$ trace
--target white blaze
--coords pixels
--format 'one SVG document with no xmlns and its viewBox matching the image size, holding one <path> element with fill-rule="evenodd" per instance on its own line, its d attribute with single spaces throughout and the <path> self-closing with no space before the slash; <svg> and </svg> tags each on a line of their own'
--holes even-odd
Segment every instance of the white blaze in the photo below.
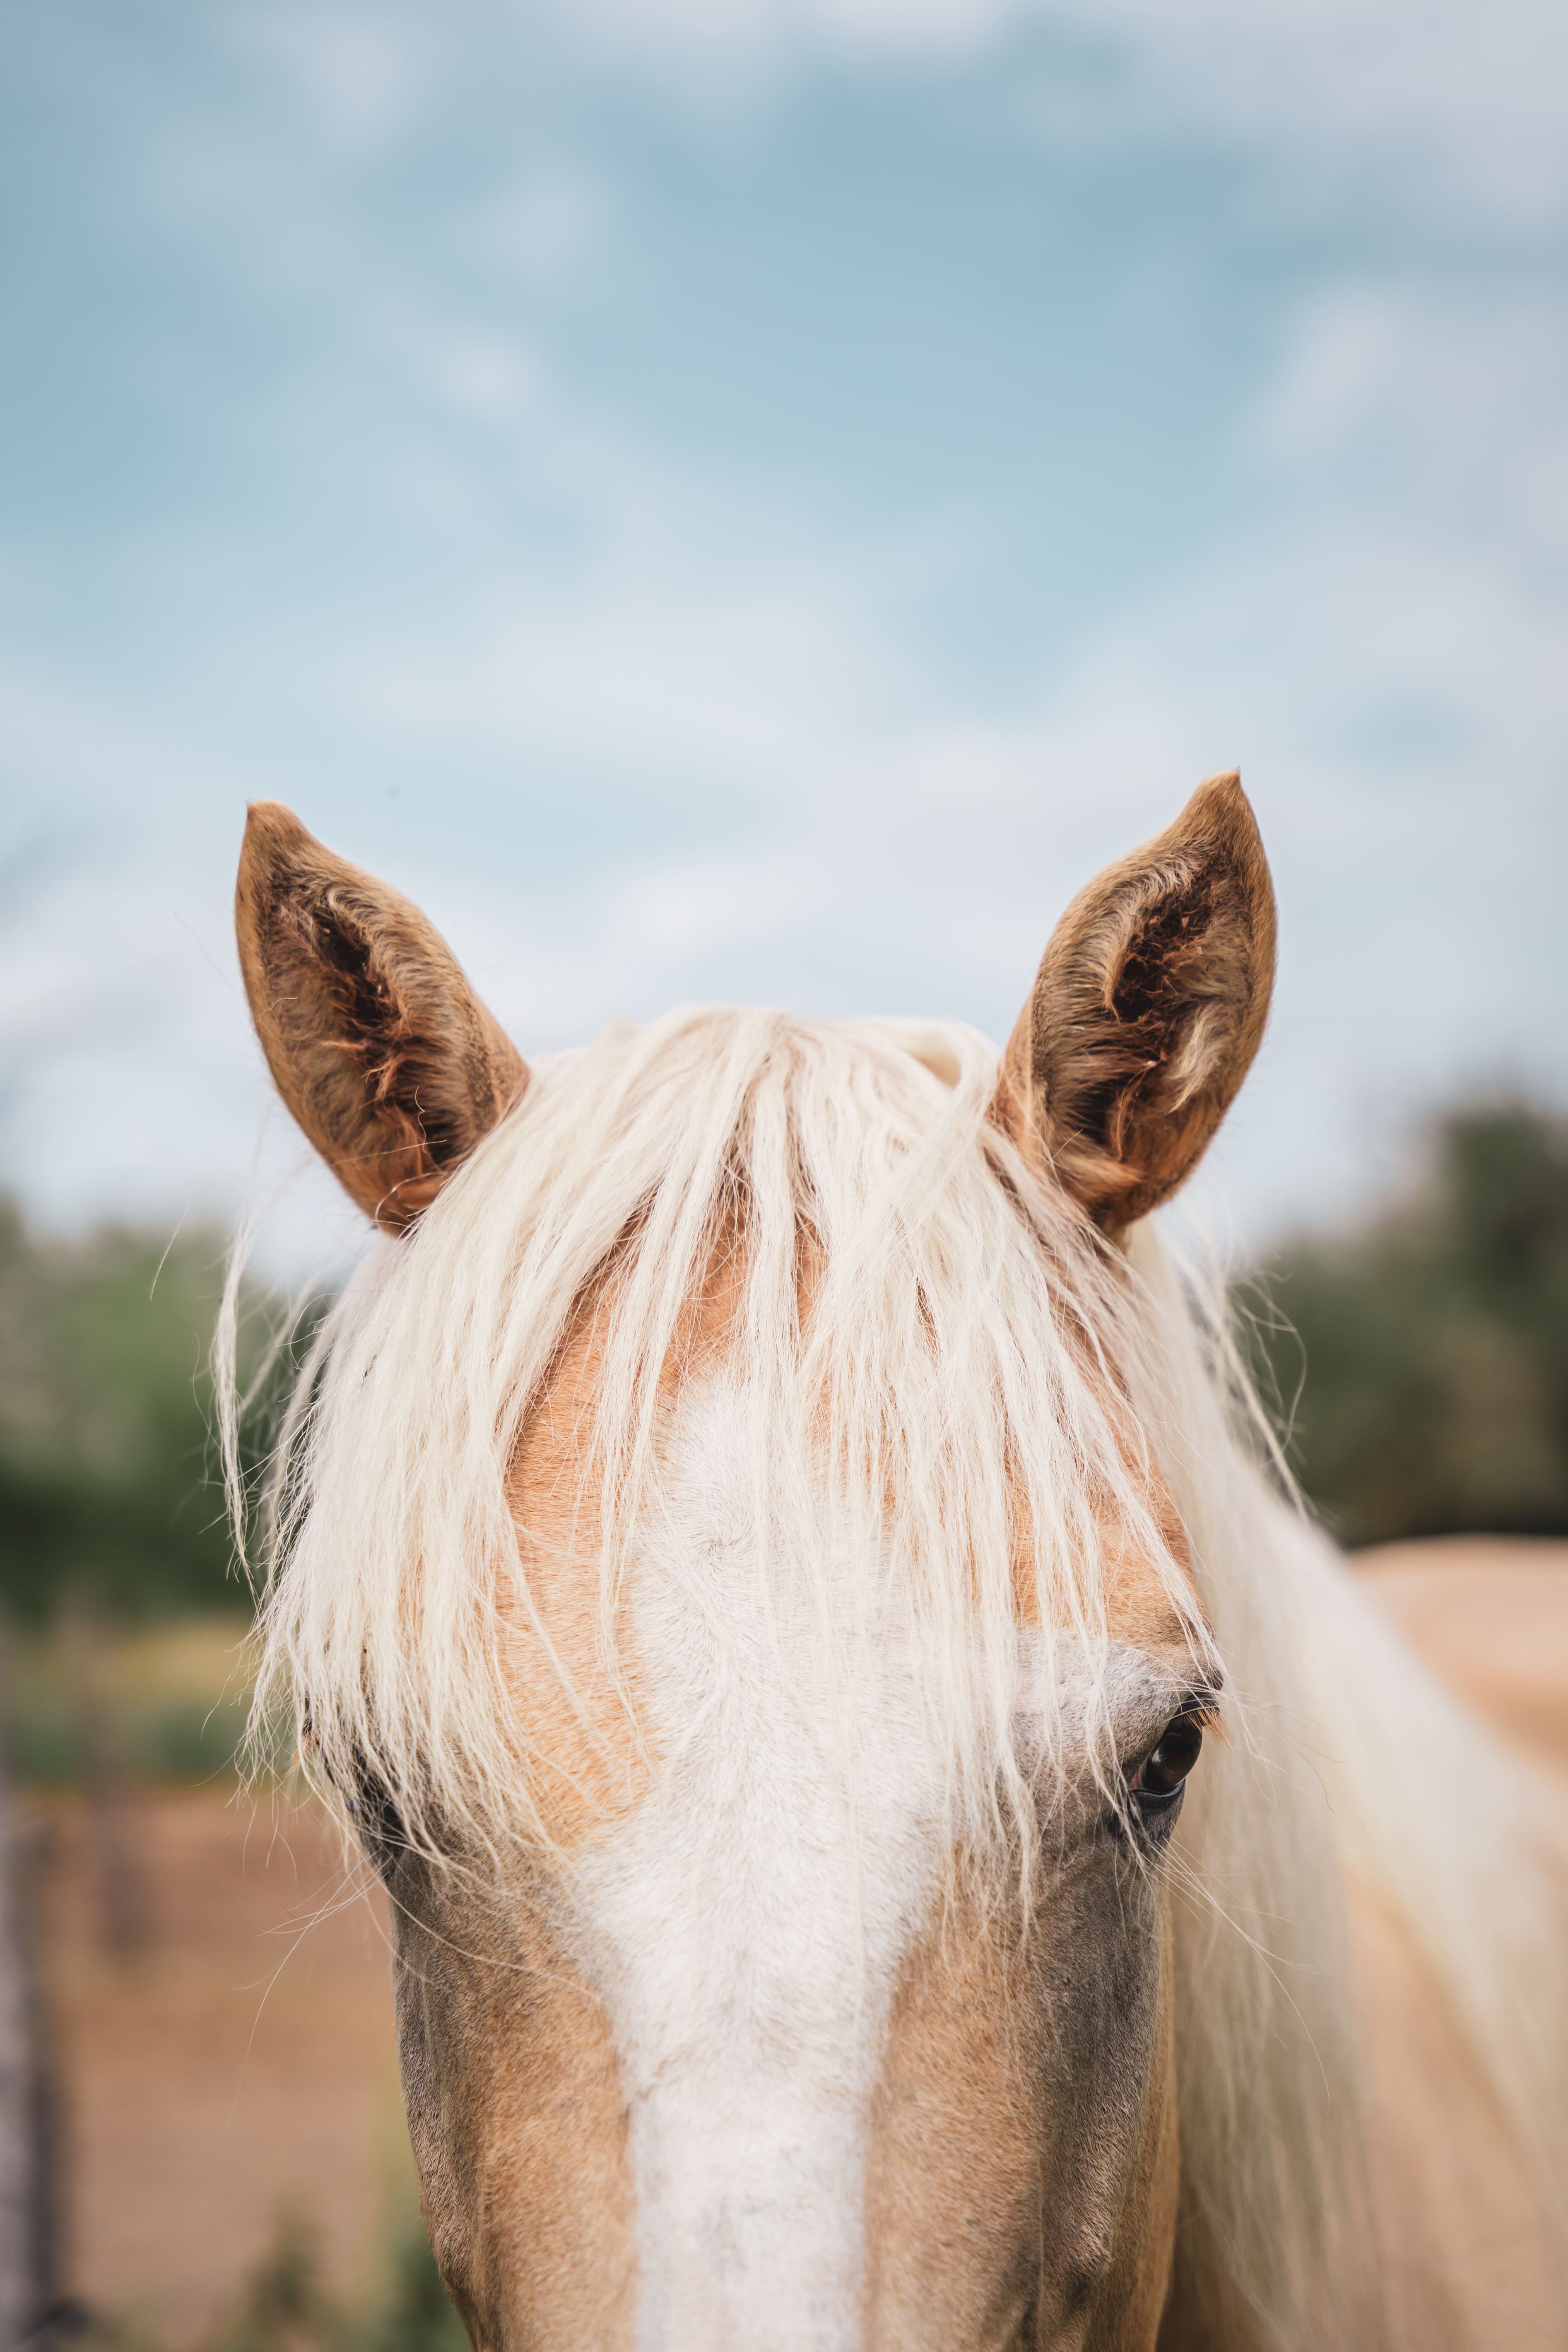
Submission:
<svg viewBox="0 0 1568 2352">
<path fill-rule="evenodd" d="M 638 2352 L 853 2352 L 861 2341 L 864 2166 L 869 2107 L 898 1969 L 933 1900 L 943 1774 L 937 1736 L 911 1683 L 909 1627 L 866 1621 L 867 1563 L 806 1564 L 792 1594 L 791 1573 L 766 1575 L 757 1544 L 751 1425 L 736 1391 L 716 1384 L 686 1407 L 669 1461 L 669 1512 L 637 1566 L 635 1666 L 668 1769 L 656 1796 L 583 1860 L 578 1882 L 586 1959 L 614 2022 L 629 2111 L 640 2273 Z M 854 1721 L 854 1754 L 824 1727 Z M 830 1707 L 812 1704 L 827 1674 L 837 1682 Z"/>
</svg>

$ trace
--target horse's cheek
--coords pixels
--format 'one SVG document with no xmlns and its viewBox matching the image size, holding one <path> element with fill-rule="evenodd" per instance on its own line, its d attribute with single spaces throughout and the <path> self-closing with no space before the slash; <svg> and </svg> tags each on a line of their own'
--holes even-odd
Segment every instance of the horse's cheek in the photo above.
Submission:
<svg viewBox="0 0 1568 2352">
<path fill-rule="evenodd" d="M 434 1938 L 396 1910 L 393 1913 L 395 2009 L 399 2069 L 406 2120 L 418 2178 L 421 2211 L 442 2277 L 456 2300 L 473 2342 L 483 2342 L 484 2335 L 475 2300 L 475 2234 L 469 2200 L 460 2190 L 464 2151 L 474 2134 L 464 2126 L 465 2100 L 460 2073 L 454 2078 L 452 2063 L 454 2039 L 460 2050 L 468 2037 L 452 2032 L 451 2002 L 442 1979 L 438 1948 Z"/>
<path fill-rule="evenodd" d="M 1042 2231 L 1036 2346 L 1083 2352 L 1152 2352 L 1167 2289 L 1175 2213 L 1176 2161 L 1169 1939 L 1163 1894 L 1149 1879 L 1089 1866 L 1072 1886 L 1056 1892 L 1057 1933 L 1041 1989 L 1055 2022 L 1047 2042 L 1053 2059 L 1040 2084 Z"/>
<path fill-rule="evenodd" d="M 1084 2352 L 1154 2352 L 1168 2301 L 1173 2260 L 1180 2184 L 1180 2147 L 1176 2090 L 1172 1937 L 1168 1901 L 1163 1906 L 1159 1946 L 1158 2002 L 1152 2054 L 1146 2075 L 1140 2129 L 1110 2261 Z"/>
<path fill-rule="evenodd" d="M 425 2217 L 437 2263 L 474 2344 L 488 2352 L 527 2344 L 531 2352 L 628 2352 L 635 2335 L 637 2273 L 623 2089 L 601 2005 L 582 1983 L 549 1927 L 544 1906 L 525 1895 L 488 1915 L 479 1906 L 430 1914 L 439 1932 L 426 1932 L 406 1910 L 397 1918 L 395 1975 L 401 2075 Z"/>
</svg>

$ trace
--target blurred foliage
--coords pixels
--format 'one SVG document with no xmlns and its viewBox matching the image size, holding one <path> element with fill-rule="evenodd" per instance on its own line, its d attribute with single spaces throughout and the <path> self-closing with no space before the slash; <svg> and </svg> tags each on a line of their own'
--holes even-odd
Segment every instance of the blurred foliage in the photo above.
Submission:
<svg viewBox="0 0 1568 2352">
<path fill-rule="evenodd" d="M 297 2214 L 286 2212 L 279 2216 L 271 2244 L 258 2263 L 232 2311 L 197 2347 L 197 2352 L 468 2352 L 468 2337 L 442 2282 L 418 2213 L 401 2213 L 381 2234 L 372 2283 L 352 2304 L 338 2300 L 324 2282 L 316 2235 Z M 163 2352 L 157 2339 L 131 2326 L 89 2323 L 85 2343 L 99 2352 Z"/>
<path fill-rule="evenodd" d="M 1341 1238 L 1302 1236 L 1276 1252 L 1265 1270 L 1256 1342 L 1259 1368 L 1289 1425 L 1292 1460 L 1306 1490 L 1346 1543 L 1464 1531 L 1568 1535 L 1568 1121 L 1523 1102 L 1455 1109 L 1436 1122 L 1426 1140 L 1420 1181 L 1407 1193 Z"/>
<path fill-rule="evenodd" d="M 243 1605 L 247 1596 L 230 1580 L 231 1548 L 210 1433 L 212 1393 L 207 1359 L 223 1276 L 225 1241 L 208 1230 L 165 1238 L 110 1228 L 74 1243 L 34 1237 L 13 1205 L 0 1200 L 0 1606 L 20 1620 L 38 1622 L 68 1593 L 85 1597 L 115 1614 Z M 260 1307 L 265 1296 L 253 1286 L 249 1302 Z"/>
<path fill-rule="evenodd" d="M 70 1603 L 47 1624 L 14 1633 L 7 1644 L 4 1731 L 6 1763 L 18 1780 L 37 1785 L 72 1785 L 88 1778 L 95 1752 L 110 1755 L 117 1773 L 138 1783 L 204 1781 L 234 1770 L 250 1702 L 245 1641 L 248 1622 L 230 1586 L 231 1614 L 199 1614 L 118 1623 L 83 1615 Z"/>
<path fill-rule="evenodd" d="M 467 2352 L 468 2337 L 440 2277 L 425 2232 L 416 2218 L 404 2222 L 383 2252 L 383 2276 L 357 2309 L 338 2305 L 321 2282 L 313 2236 L 297 2218 L 282 2219 L 273 2246 L 254 2273 L 239 2311 L 203 2348 L 203 2352 Z"/>
</svg>

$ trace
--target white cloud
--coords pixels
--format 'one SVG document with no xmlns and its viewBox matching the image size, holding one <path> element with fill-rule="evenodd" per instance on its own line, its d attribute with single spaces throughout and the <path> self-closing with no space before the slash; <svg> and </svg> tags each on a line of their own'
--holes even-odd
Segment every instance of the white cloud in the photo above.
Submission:
<svg viewBox="0 0 1568 2352">
<path fill-rule="evenodd" d="M 353 159 L 364 158 L 384 148 L 410 126 L 426 100 L 436 47 L 415 11 L 403 7 L 343 5 L 342 0 L 268 0 L 262 7 L 242 5 L 229 13 L 228 30 L 242 56 L 279 74 L 329 146 Z"/>
<path fill-rule="evenodd" d="M 29 887 L 0 945 L 0 1027 L 15 1051 L 11 1101 L 30 1201 L 51 1218 L 226 1206 L 246 1188 L 268 1094 L 234 974 L 227 908 L 242 799 L 278 791 L 339 846 L 424 898 L 527 1050 L 692 994 L 771 994 L 816 1009 L 959 1010 L 999 1032 L 1010 1023 L 1056 910 L 1095 866 L 1163 822 L 1205 770 L 1242 762 L 1277 858 L 1286 920 L 1279 1021 L 1225 1153 L 1252 1228 L 1364 1180 L 1367 1134 L 1461 1076 L 1497 1066 L 1568 1077 L 1556 890 L 1567 803 L 1568 333 L 1541 277 L 1359 254 L 1353 272 L 1317 278 L 1242 433 L 1250 515 L 1138 589 L 1061 655 L 1058 685 L 1006 698 L 959 685 L 929 646 L 931 580 L 966 560 L 931 533 L 861 537 L 785 512 L 774 484 L 715 480 L 663 455 L 653 434 L 574 400 L 535 322 L 412 267 L 362 219 L 267 170 L 226 182 L 210 142 L 201 150 L 254 268 L 316 278 L 343 319 L 342 385 L 310 383 L 279 425 L 377 493 L 432 514 L 466 558 L 448 588 L 388 611 L 367 573 L 347 597 L 268 592 L 213 614 L 171 600 L 191 631 L 176 671 L 134 686 L 15 648 L 0 684 L 0 777 L 61 832 L 64 861 Z M 1119 82 L 1108 120 L 1184 120 L 1329 165 L 1339 152 L 1483 189 L 1498 207 L 1556 201 L 1568 162 L 1555 20 L 1510 0 L 1494 11 L 1231 0 L 933 1 L 922 10 L 864 0 L 647 1 L 580 0 L 609 37 L 769 54 L 981 48 L 1033 16 L 1122 42 L 1137 103 Z M 358 158 L 400 135 L 426 102 L 402 16 L 328 16 L 279 17 L 274 54 L 331 148 Z M 474 249 L 530 289 L 571 275 L 607 230 L 595 182 L 546 157 L 474 217 Z M 294 1256 L 340 1248 L 353 1222 L 315 1191 L 289 1230 Z M 550 505 L 553 543 L 521 549 L 511 497 Z M 399 393 L 384 410 L 363 394 L 386 375 Z"/>
<path fill-rule="evenodd" d="M 475 240 L 488 257 L 528 280 L 548 282 L 581 267 L 591 254 L 605 225 L 605 192 L 583 170 L 560 162 L 544 163 L 524 173 L 482 208 Z"/>
<path fill-rule="evenodd" d="M 1568 320 L 1560 303 L 1528 272 L 1512 282 L 1432 281 L 1415 273 L 1404 282 L 1357 276 L 1328 287 L 1298 311 L 1275 382 L 1258 409 L 1253 436 L 1259 457 L 1303 498 L 1328 486 L 1342 503 L 1353 494 L 1375 509 L 1404 512 L 1411 528 L 1467 538 L 1485 536 L 1502 558 L 1516 564 L 1568 560 Z"/>
<path fill-rule="evenodd" d="M 1338 146 L 1319 159 L 1329 171 L 1352 159 L 1384 178 L 1413 163 L 1436 184 L 1453 182 L 1511 212 L 1561 204 L 1568 184 L 1568 18 L 1545 0 L 1051 0 L 1052 12 L 1087 30 L 1115 26 L 1128 44 L 1145 87 L 1164 106 L 1252 145 L 1287 135 L 1304 143 L 1326 139 Z"/>
<path fill-rule="evenodd" d="M 576 38 L 605 44 L 666 74 L 679 59 L 689 69 L 767 72 L 823 54 L 851 59 L 971 56 L 1035 27 L 1056 28 L 1120 63 L 1125 75 L 1110 87 L 1074 79 L 1068 108 L 1079 130 L 1097 112 L 1123 137 L 1141 116 L 1145 125 L 1179 123 L 1267 152 L 1277 167 L 1283 141 L 1319 180 L 1370 173 L 1385 184 L 1403 178 L 1432 194 L 1453 190 L 1514 216 L 1558 209 L 1568 195 L 1568 15 L 1542 0 L 571 0 L 562 10 Z"/>
</svg>

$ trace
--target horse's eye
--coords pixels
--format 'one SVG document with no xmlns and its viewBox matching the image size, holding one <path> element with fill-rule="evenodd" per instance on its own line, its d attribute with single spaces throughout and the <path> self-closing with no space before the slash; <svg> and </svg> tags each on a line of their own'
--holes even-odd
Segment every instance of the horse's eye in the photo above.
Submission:
<svg viewBox="0 0 1568 2352">
<path fill-rule="evenodd" d="M 1130 1776 L 1129 1792 L 1146 1809 L 1156 1809 L 1169 1804 L 1178 1798 L 1201 1750 L 1203 1736 L 1199 1719 L 1186 1712 L 1173 1718 L 1164 1728 L 1156 1746 Z"/>
</svg>

